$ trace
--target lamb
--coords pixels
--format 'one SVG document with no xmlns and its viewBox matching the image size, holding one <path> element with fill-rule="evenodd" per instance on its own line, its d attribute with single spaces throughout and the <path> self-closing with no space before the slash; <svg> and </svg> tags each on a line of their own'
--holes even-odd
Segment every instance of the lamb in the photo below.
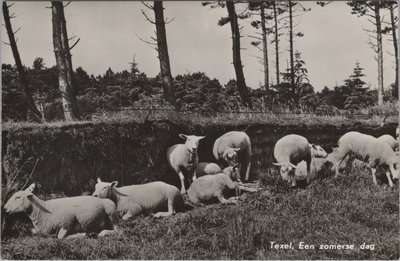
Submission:
<svg viewBox="0 0 400 261">
<path fill-rule="evenodd" d="M 210 175 L 214 174 L 221 173 L 223 172 L 219 165 L 218 165 L 215 163 L 203 162 L 199 162 L 197 167 L 196 176 L 198 177 L 206 175 Z"/>
<path fill-rule="evenodd" d="M 273 165 L 280 166 L 280 173 L 283 179 L 284 180 L 288 180 L 288 183 L 292 186 L 296 186 L 295 173 L 291 170 L 296 168 L 297 164 L 304 160 L 307 165 L 307 183 L 311 182 L 310 181 L 310 172 L 311 162 L 312 158 L 326 158 L 327 154 L 324 149 L 319 146 L 313 144 L 309 144 L 308 140 L 304 137 L 294 134 L 289 135 L 285 136 L 276 142 L 274 149 L 274 156 L 277 161 L 278 162 Z"/>
<path fill-rule="evenodd" d="M 181 183 L 181 193 L 185 195 L 186 191 L 184 181 L 185 177 L 193 180 L 193 181 L 197 179 L 196 173 L 198 162 L 198 157 L 197 150 L 199 142 L 204 136 L 187 135 L 179 134 L 181 138 L 186 140 L 185 144 L 179 144 L 172 146 L 167 149 L 167 160 L 170 166 L 179 176 Z"/>
<path fill-rule="evenodd" d="M 237 203 L 238 198 L 234 197 L 229 199 L 225 199 L 224 195 L 227 191 L 232 190 L 241 190 L 249 192 L 255 192 L 258 190 L 254 189 L 245 187 L 235 182 L 227 175 L 223 173 L 219 173 L 214 175 L 207 175 L 200 177 L 194 181 L 188 190 L 188 196 L 190 201 L 195 204 L 202 204 L 203 202 L 207 202 L 215 198 L 216 198 L 223 204 L 232 204 Z"/>
<path fill-rule="evenodd" d="M 95 197 L 111 199 L 116 205 L 117 209 L 123 220 L 126 220 L 130 218 L 144 213 L 157 211 L 165 209 L 169 210 L 166 212 L 159 212 L 153 215 L 155 217 L 164 217 L 169 216 L 175 213 L 177 209 L 181 209 L 184 205 L 183 198 L 176 187 L 159 181 L 140 185 L 133 185 L 120 187 L 116 187 L 118 183 L 117 181 L 109 182 L 102 182 L 100 178 L 98 178 L 93 195 Z"/>
<path fill-rule="evenodd" d="M 252 152 L 251 146 L 251 142 L 249 136 L 244 132 L 235 131 L 231 131 L 226 133 L 217 139 L 214 144 L 213 149 L 213 153 L 214 157 L 218 160 L 222 159 L 232 166 L 239 163 L 240 174 L 243 179 L 248 182 L 250 173 Z"/>
<path fill-rule="evenodd" d="M 57 234 L 58 240 L 67 237 L 79 237 L 91 232 L 98 233 L 99 238 L 114 233 L 113 218 L 116 211 L 116 207 L 112 202 L 103 200 L 90 196 L 79 196 L 67 198 L 61 198 L 44 201 L 32 194 L 36 184 L 32 183 L 27 189 L 16 192 L 7 202 L 4 208 L 6 213 L 12 214 L 15 213 L 26 213 L 32 221 L 34 228 L 31 232 L 48 235 Z"/>
<path fill-rule="evenodd" d="M 338 144 L 339 146 L 337 150 L 338 154 L 338 161 L 335 165 L 335 177 L 339 176 L 339 165 L 349 154 L 355 158 L 368 163 L 369 167 L 371 170 L 374 184 L 377 185 L 375 173 L 376 173 L 376 168 L 378 164 L 387 164 L 394 179 L 398 179 L 399 171 L 394 168 L 395 164 L 399 164 L 400 159 L 393 150 L 387 143 L 377 139 L 373 136 L 360 133 L 360 132 L 353 131 L 345 134 L 339 139 Z M 386 174 L 390 186 L 394 186 L 389 172 L 387 170 Z"/>
<path fill-rule="evenodd" d="M 394 151 L 399 147 L 399 145 L 397 141 L 390 135 L 384 134 L 386 135 L 383 135 L 377 138 L 378 140 L 388 143 Z"/>
</svg>

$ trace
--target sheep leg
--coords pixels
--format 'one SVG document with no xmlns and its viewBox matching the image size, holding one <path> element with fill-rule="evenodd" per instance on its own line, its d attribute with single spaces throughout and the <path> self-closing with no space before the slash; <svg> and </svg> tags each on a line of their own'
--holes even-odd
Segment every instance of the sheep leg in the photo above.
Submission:
<svg viewBox="0 0 400 261">
<path fill-rule="evenodd" d="M 387 170 L 386 174 L 389 184 L 390 187 L 393 187 L 393 182 L 391 178 L 390 172 L 388 171 Z"/>
<path fill-rule="evenodd" d="M 197 178 L 197 175 L 196 170 L 194 170 L 192 179 L 193 183 Z"/>
<path fill-rule="evenodd" d="M 127 220 L 131 218 L 132 216 L 133 215 L 129 212 L 127 213 L 124 215 L 123 215 L 122 219 L 125 220 Z"/>
<path fill-rule="evenodd" d="M 339 167 L 340 165 L 347 156 L 346 154 L 345 156 L 341 158 L 341 159 L 336 162 L 335 167 L 335 173 L 334 178 L 337 178 L 339 175 Z"/>
<path fill-rule="evenodd" d="M 169 198 L 168 201 L 168 211 L 166 212 L 159 212 L 153 215 L 152 216 L 156 218 L 163 217 L 165 217 L 175 214 L 174 205 L 173 199 Z"/>
<path fill-rule="evenodd" d="M 248 181 L 249 179 L 251 164 L 250 160 L 247 165 L 246 176 L 245 177 L 245 181 Z"/>
<path fill-rule="evenodd" d="M 308 185 L 310 182 L 310 175 L 311 161 L 307 161 L 306 164 L 307 162 L 307 175 L 306 180 Z"/>
<path fill-rule="evenodd" d="M 86 233 L 77 233 L 67 236 L 68 239 L 71 239 L 82 238 L 86 236 Z"/>
<path fill-rule="evenodd" d="M 375 176 L 376 170 L 376 168 L 371 168 L 372 175 L 373 179 L 373 183 L 376 185 L 377 185 L 376 174 Z"/>
<path fill-rule="evenodd" d="M 114 230 L 102 230 L 98 235 L 98 237 L 106 237 L 104 236 L 115 234 L 117 232 L 114 228 Z"/>
<path fill-rule="evenodd" d="M 238 188 L 243 191 L 252 193 L 257 192 L 257 189 L 252 188 L 248 188 L 244 186 L 238 185 Z"/>
<path fill-rule="evenodd" d="M 181 194 L 185 194 L 186 193 L 184 181 L 184 176 L 181 171 L 178 173 L 181 183 Z"/>
<path fill-rule="evenodd" d="M 225 199 L 223 196 L 224 195 L 220 195 L 219 194 L 218 199 L 222 204 L 236 204 L 237 202 L 238 201 L 233 201 Z"/>
<path fill-rule="evenodd" d="M 68 231 L 68 230 L 64 228 L 60 228 L 60 229 L 57 236 L 58 239 L 61 239 L 65 237 Z"/>
</svg>

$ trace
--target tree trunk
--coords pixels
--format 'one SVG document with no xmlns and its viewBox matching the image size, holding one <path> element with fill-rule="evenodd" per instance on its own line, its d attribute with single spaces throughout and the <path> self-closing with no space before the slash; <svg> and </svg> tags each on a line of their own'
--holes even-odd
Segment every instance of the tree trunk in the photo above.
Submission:
<svg viewBox="0 0 400 261">
<path fill-rule="evenodd" d="M 64 13 L 64 7 L 62 2 L 52 1 L 52 14 L 53 36 L 53 42 L 54 50 L 58 72 L 59 85 L 65 120 L 70 121 L 79 119 L 76 97 L 75 86 L 73 75 L 72 63 L 69 45 L 65 18 Z"/>
<path fill-rule="evenodd" d="M 294 88 L 295 81 L 294 62 L 293 37 L 293 25 L 292 6 L 292 1 L 289 1 L 289 32 L 290 50 L 290 75 L 291 87 Z"/>
<path fill-rule="evenodd" d="M 7 2 L 3 2 L 3 14 L 6 28 L 10 43 L 9 43 L 11 47 L 13 55 L 17 69 L 19 78 L 23 91 L 25 98 L 26 107 L 30 113 L 33 117 L 35 121 L 42 122 L 42 116 L 40 112 L 36 106 L 30 90 L 28 80 L 23 66 L 21 60 L 17 46 L 14 34 L 11 23 L 8 7 L 6 3 Z"/>
<path fill-rule="evenodd" d="M 166 35 L 165 23 L 163 11 L 164 10 L 162 1 L 154 1 L 154 8 L 156 28 L 158 56 L 160 63 L 161 76 L 164 84 L 164 95 L 166 100 L 175 106 L 175 95 L 174 91 L 173 78 L 172 79 L 170 64 L 168 50 Z"/>
<path fill-rule="evenodd" d="M 398 45 L 396 31 L 397 31 L 396 26 L 394 11 L 395 7 L 391 6 L 393 7 L 390 7 L 390 14 L 392 31 L 393 43 L 394 47 L 395 59 L 395 86 L 398 87 L 398 80 L 399 74 L 398 76 L 399 70 L 399 64 L 398 49 Z"/>
<path fill-rule="evenodd" d="M 243 105 L 252 109 L 252 104 L 245 81 L 243 70 L 243 66 L 241 61 L 240 38 L 240 33 L 237 18 L 233 1 L 226 1 L 226 5 L 230 20 L 231 29 L 232 37 L 233 62 L 235 71 L 238 90 L 242 100 Z"/>
<path fill-rule="evenodd" d="M 380 11 L 380 5 L 379 1 L 375 3 L 374 11 L 375 13 L 374 17 L 375 17 L 376 28 L 377 38 L 377 48 L 378 76 L 378 105 L 382 105 L 383 103 L 384 84 L 383 81 L 383 59 L 382 38 L 381 22 Z"/>
<path fill-rule="evenodd" d="M 273 1 L 274 20 L 275 26 L 274 24 L 275 30 L 275 46 L 276 64 L 276 84 L 279 85 L 280 83 L 280 78 L 279 61 L 279 37 L 278 33 L 279 33 L 278 29 L 277 12 L 276 7 L 276 3 L 277 2 Z"/>
<path fill-rule="evenodd" d="M 264 80 L 265 90 L 268 91 L 269 89 L 269 74 L 268 55 L 268 43 L 266 26 L 265 11 L 264 7 L 264 3 L 262 3 L 261 6 L 261 25 L 262 29 L 263 49 L 263 55 L 264 75 Z"/>
</svg>

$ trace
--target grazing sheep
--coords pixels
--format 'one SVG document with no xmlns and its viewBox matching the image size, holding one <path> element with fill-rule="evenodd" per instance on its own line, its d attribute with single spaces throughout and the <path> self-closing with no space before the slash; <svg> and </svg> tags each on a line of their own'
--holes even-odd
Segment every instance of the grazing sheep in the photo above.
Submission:
<svg viewBox="0 0 400 261">
<path fill-rule="evenodd" d="M 280 167 L 280 173 L 283 179 L 284 180 L 288 180 L 288 183 L 292 186 L 296 186 L 295 173 L 291 170 L 296 169 L 297 164 L 304 160 L 307 166 L 307 183 L 311 182 L 310 181 L 310 171 L 312 158 L 326 158 L 327 154 L 321 147 L 313 144 L 309 144 L 307 139 L 299 135 L 292 134 L 285 136 L 276 142 L 274 149 L 274 156 L 278 163 L 272 163 L 275 165 Z"/>
<path fill-rule="evenodd" d="M 110 183 L 103 182 L 98 177 L 93 196 L 98 197 L 111 199 L 116 204 L 118 211 L 122 217 L 123 221 L 143 213 L 153 212 L 168 209 L 168 212 L 159 212 L 153 215 L 155 217 L 164 217 L 175 214 L 175 210 L 184 207 L 183 198 L 176 187 L 162 182 L 155 182 L 139 185 L 124 186 L 117 188 L 118 181 L 114 181 Z"/>
<path fill-rule="evenodd" d="M 115 232 L 112 221 L 109 215 L 113 217 L 116 210 L 115 206 L 112 202 L 103 200 L 90 196 L 81 196 L 66 198 L 61 198 L 44 201 L 38 198 L 32 193 L 36 185 L 32 183 L 27 189 L 16 192 L 7 202 L 4 208 L 6 213 L 26 213 L 32 221 L 34 228 L 31 232 L 50 235 L 56 233 L 58 238 L 82 236 L 89 232 L 99 233 L 98 236 L 101 237 Z"/>
<path fill-rule="evenodd" d="M 201 204 L 216 198 L 223 204 L 230 204 L 237 203 L 237 197 L 227 199 L 223 195 L 230 190 L 241 190 L 249 192 L 256 192 L 256 189 L 248 188 L 240 185 L 235 182 L 227 175 L 223 173 L 219 173 L 214 175 L 207 175 L 200 177 L 194 181 L 188 190 L 188 196 L 190 201 L 195 204 Z"/>
<path fill-rule="evenodd" d="M 377 185 L 376 177 L 375 174 L 377 165 L 382 164 L 387 164 L 394 179 L 398 179 L 399 171 L 395 169 L 394 165 L 399 163 L 399 158 L 390 146 L 390 145 L 370 135 L 363 134 L 358 132 L 353 131 L 345 134 L 339 139 L 338 144 L 339 146 L 337 150 L 338 154 L 338 161 L 335 165 L 335 177 L 339 176 L 339 166 L 342 160 L 349 155 L 357 159 L 368 163 L 369 167 L 371 170 L 374 184 Z M 388 170 L 386 174 L 390 186 L 394 186 Z"/>
<path fill-rule="evenodd" d="M 203 162 L 199 162 L 197 167 L 196 176 L 199 177 L 206 175 L 210 175 L 220 173 L 222 173 L 222 168 L 221 170 L 220 166 L 215 163 Z"/>
<path fill-rule="evenodd" d="M 205 136 L 199 136 L 178 134 L 182 139 L 186 139 L 185 144 L 179 144 L 172 146 L 167 149 L 167 160 L 170 166 L 179 176 L 181 183 L 181 193 L 184 194 L 186 193 L 184 182 L 184 178 L 192 178 L 193 182 L 197 178 L 196 173 L 198 162 L 198 157 L 197 150 L 199 142 Z"/>
<path fill-rule="evenodd" d="M 249 136 L 245 132 L 231 131 L 223 135 L 216 140 L 213 147 L 213 153 L 214 157 L 218 160 L 223 159 L 231 166 L 239 163 L 240 174 L 243 179 L 248 182 L 250 173 L 251 163 L 251 158 L 252 154 L 251 143 Z"/>
<path fill-rule="evenodd" d="M 395 138 L 394 138 L 390 135 L 384 134 L 386 135 L 383 135 L 377 138 L 378 140 L 388 143 L 393 150 L 395 151 L 397 149 L 399 145 Z"/>
</svg>

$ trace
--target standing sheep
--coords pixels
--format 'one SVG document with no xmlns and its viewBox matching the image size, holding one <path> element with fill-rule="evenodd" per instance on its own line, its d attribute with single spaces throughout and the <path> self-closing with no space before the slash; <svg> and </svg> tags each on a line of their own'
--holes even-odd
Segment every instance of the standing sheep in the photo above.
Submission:
<svg viewBox="0 0 400 261">
<path fill-rule="evenodd" d="M 233 181 L 227 174 L 223 173 L 219 173 L 214 175 L 207 175 L 200 177 L 194 181 L 188 190 L 188 196 L 190 201 L 195 204 L 201 204 L 209 201 L 216 198 L 223 204 L 231 204 L 237 202 L 237 198 L 233 198 L 227 199 L 224 196 L 225 193 L 231 190 L 241 190 L 249 192 L 256 192 L 256 189 L 248 188 L 240 185 Z"/>
<path fill-rule="evenodd" d="M 71 237 L 84 235 L 89 232 L 99 233 L 98 236 L 101 237 L 115 232 L 112 221 L 116 209 L 114 204 L 91 196 L 81 196 L 66 198 L 61 198 L 44 201 L 39 199 L 32 193 L 36 185 L 32 183 L 27 189 L 16 192 L 7 202 L 4 208 L 6 213 L 12 214 L 15 213 L 26 213 L 32 221 L 34 227 L 33 232 L 47 235 L 56 234 L 59 240 L 67 236 Z"/>
<path fill-rule="evenodd" d="M 292 134 L 285 136 L 276 142 L 274 149 L 274 156 L 278 163 L 272 163 L 275 165 L 280 167 L 280 173 L 283 179 L 288 181 L 292 186 L 296 186 L 295 173 L 291 170 L 296 169 L 297 164 L 304 160 L 307 165 L 307 183 L 311 182 L 310 181 L 310 170 L 312 158 L 327 158 L 327 153 L 321 147 L 313 144 L 309 144 L 307 139 L 299 135 Z"/>
<path fill-rule="evenodd" d="M 123 221 L 143 213 L 159 211 L 168 209 L 168 212 L 159 212 L 153 215 L 155 217 L 164 217 L 175 214 L 176 209 L 183 208 L 183 198 L 176 187 L 159 181 L 140 185 L 135 185 L 125 186 L 117 188 L 118 181 L 114 181 L 110 183 L 106 182 L 102 182 L 98 177 L 93 196 L 98 197 L 111 199 L 116 204 L 118 211 L 122 217 Z"/>
<path fill-rule="evenodd" d="M 179 144 L 172 146 L 167 149 L 167 160 L 170 166 L 179 176 L 181 183 L 181 193 L 185 195 L 186 191 L 184 181 L 185 178 L 196 180 L 196 171 L 198 163 L 198 157 L 197 150 L 199 141 L 205 137 L 203 136 L 187 135 L 179 134 L 179 137 L 186 140 L 185 144 Z"/>
<path fill-rule="evenodd" d="M 339 176 L 339 165 L 348 155 L 362 161 L 367 162 L 371 170 L 374 184 L 377 185 L 375 173 L 376 173 L 376 167 L 380 164 L 385 164 L 389 166 L 392 175 L 394 179 L 398 179 L 399 171 L 395 169 L 394 165 L 399 163 L 399 158 L 388 143 L 382 141 L 370 135 L 363 134 L 358 132 L 353 131 L 345 134 L 339 139 L 338 144 L 339 146 L 337 150 L 338 154 L 338 160 L 335 166 L 335 177 Z M 390 186 L 394 186 L 389 172 L 387 170 L 386 174 Z"/>
<path fill-rule="evenodd" d="M 383 135 L 377 138 L 379 140 L 385 142 L 390 145 L 391 149 L 392 148 L 395 152 L 399 146 L 399 145 L 395 138 L 394 138 L 390 135 L 387 134 Z"/>
<path fill-rule="evenodd" d="M 242 178 L 246 181 L 250 180 L 249 179 L 251 164 L 251 158 L 252 154 L 251 143 L 249 136 L 244 132 L 235 131 L 231 131 L 223 135 L 216 140 L 213 147 L 213 153 L 214 157 L 218 160 L 223 159 L 231 166 L 239 163 L 240 174 Z"/>
</svg>

